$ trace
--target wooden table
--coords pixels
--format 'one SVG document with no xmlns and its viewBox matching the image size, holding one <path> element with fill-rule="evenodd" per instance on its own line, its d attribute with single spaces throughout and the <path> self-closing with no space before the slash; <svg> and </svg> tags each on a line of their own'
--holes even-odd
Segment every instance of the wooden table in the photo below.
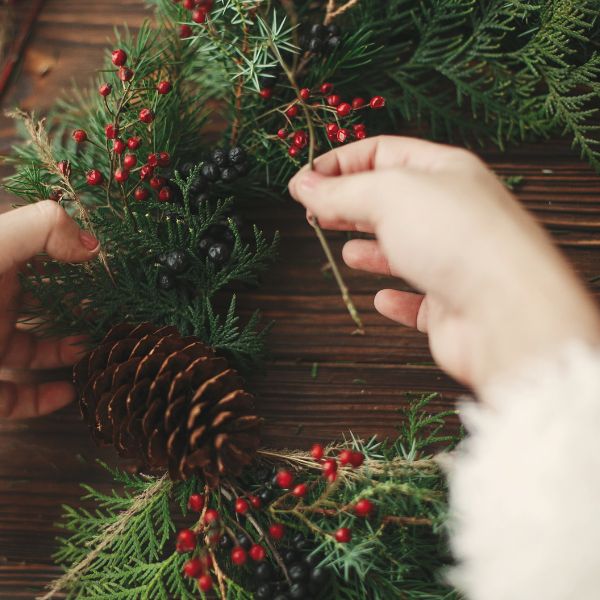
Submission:
<svg viewBox="0 0 600 600">
<path fill-rule="evenodd" d="M 264 440 L 267 445 L 296 447 L 333 438 L 350 429 L 361 435 L 394 435 L 398 410 L 405 402 L 407 392 L 438 391 L 437 409 L 449 408 L 463 390 L 433 366 L 424 336 L 393 325 L 376 314 L 372 308 L 373 293 L 386 282 L 363 274 L 344 271 L 366 324 L 367 336 L 351 336 L 352 327 L 332 280 L 321 272 L 324 257 L 299 207 L 290 202 L 275 211 L 263 211 L 256 219 L 268 228 L 280 228 L 283 239 L 281 260 L 259 290 L 245 296 L 244 305 L 263 309 L 266 318 L 277 321 L 270 340 L 272 356 L 266 376 L 253 382 L 260 399 L 260 413 L 267 418 Z M 0 423 L 0 599 L 32 598 L 59 571 L 51 564 L 56 522 L 63 503 L 77 504 L 81 482 L 105 485 L 109 479 L 94 463 L 96 457 L 114 460 L 111 450 L 98 450 L 90 440 L 74 406 L 52 416 L 30 422 Z M 91 79 L 114 27 L 125 22 L 135 29 L 147 15 L 140 0 L 99 0 L 90 4 L 74 0 L 47 0 L 34 28 L 20 68 L 3 102 L 3 109 L 18 104 L 25 108 L 43 111 L 75 81 L 82 86 Z M 485 156 L 499 173 L 524 176 L 518 196 L 553 234 L 593 290 L 600 256 L 600 180 L 562 141 L 516 148 L 504 154 L 492 151 Z M 6 153 L 15 134 L 12 121 L 2 117 L 0 121 L 1 152 Z M 17 3 L 22 15 L 33 2 L 29 0 Z M 331 235 L 338 251 L 344 236 Z"/>
</svg>

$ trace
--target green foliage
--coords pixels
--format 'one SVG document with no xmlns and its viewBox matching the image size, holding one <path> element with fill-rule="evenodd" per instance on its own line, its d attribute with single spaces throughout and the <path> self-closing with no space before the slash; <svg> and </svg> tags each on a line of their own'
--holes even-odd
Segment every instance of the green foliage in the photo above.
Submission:
<svg viewBox="0 0 600 600">
<path fill-rule="evenodd" d="M 221 514 L 220 531 L 203 529 L 197 514 L 187 512 L 186 504 L 191 493 L 203 493 L 203 483 L 195 479 L 172 483 L 165 479 L 111 471 L 122 491 L 106 494 L 85 486 L 84 505 L 94 508 L 66 508 L 62 525 L 66 533 L 56 557 L 66 570 L 64 579 L 56 581 L 54 589 L 66 589 L 68 598 L 140 600 L 159 598 L 191 598 L 200 595 L 193 581 L 182 576 L 181 569 L 190 554 L 180 555 L 173 550 L 176 524 L 197 529 L 200 541 L 196 554 L 203 557 L 210 546 L 224 581 L 225 595 L 221 594 L 213 571 L 217 598 L 252 599 L 253 568 L 232 566 L 228 552 L 215 545 L 206 545 L 212 536 L 246 533 L 253 541 L 264 544 L 273 565 L 298 532 L 311 543 L 312 553 L 331 574 L 318 597 L 353 600 L 402 598 L 408 600 L 450 600 L 459 596 L 443 582 L 443 569 L 449 562 L 444 525 L 447 497 L 443 474 L 431 452 L 432 445 L 440 447 L 439 427 L 444 423 L 444 414 L 428 415 L 427 406 L 434 396 L 426 396 L 413 402 L 403 417 L 400 437 L 394 442 L 362 441 L 352 436 L 342 445 L 364 453 L 366 459 L 362 469 L 341 468 L 336 483 L 328 484 L 320 473 L 320 467 L 306 453 L 265 451 L 261 460 L 238 481 L 225 482 L 211 493 L 207 503 Z M 308 483 L 309 493 L 302 501 L 281 491 L 271 504 L 251 512 L 247 519 L 240 519 L 233 507 L 234 498 L 264 489 L 264 477 L 283 465 L 294 470 L 296 481 Z M 356 517 L 352 507 L 361 498 L 370 498 L 377 509 L 370 519 Z M 284 523 L 288 532 L 282 543 L 272 544 L 264 535 L 272 522 Z M 340 545 L 331 535 L 340 526 L 352 528 L 352 542 Z M 336 455 L 340 445 L 328 447 L 328 455 Z M 443 437 L 452 446 L 457 438 Z"/>
</svg>

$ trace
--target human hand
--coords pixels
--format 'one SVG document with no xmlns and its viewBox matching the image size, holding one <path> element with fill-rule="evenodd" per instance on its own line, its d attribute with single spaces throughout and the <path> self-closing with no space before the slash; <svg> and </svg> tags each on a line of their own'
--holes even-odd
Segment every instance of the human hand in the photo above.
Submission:
<svg viewBox="0 0 600 600">
<path fill-rule="evenodd" d="M 428 334 L 433 357 L 444 370 L 462 382 L 477 388 L 523 363 L 523 359 L 539 355 L 573 338 L 598 343 L 600 322 L 596 308 L 570 267 L 544 232 L 489 169 L 474 155 L 461 149 L 403 137 L 377 137 L 340 147 L 316 159 L 314 172 L 305 167 L 289 182 L 290 193 L 319 219 L 322 228 L 375 233 L 376 240 L 350 240 L 343 249 L 344 260 L 350 267 L 403 278 L 421 294 L 385 289 L 375 295 L 375 308 L 384 316 Z"/>
<path fill-rule="evenodd" d="M 75 395 L 74 388 L 70 382 L 63 381 L 37 384 L 17 383 L 6 379 L 14 379 L 14 370 L 33 369 L 49 369 L 72 365 L 81 353 L 77 338 L 51 339 L 41 339 L 17 326 L 20 301 L 18 270 L 26 262 L 43 252 L 58 260 L 66 262 L 84 262 L 95 256 L 99 250 L 99 243 L 93 236 L 80 228 L 57 203 L 47 200 L 16 209 L 0 216 L 0 418 L 24 418 L 43 415 L 58 409 L 72 401 Z"/>
</svg>

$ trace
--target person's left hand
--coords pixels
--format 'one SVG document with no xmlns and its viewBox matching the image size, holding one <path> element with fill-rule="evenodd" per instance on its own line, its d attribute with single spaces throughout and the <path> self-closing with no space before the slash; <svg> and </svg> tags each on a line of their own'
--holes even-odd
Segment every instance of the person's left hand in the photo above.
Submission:
<svg viewBox="0 0 600 600">
<path fill-rule="evenodd" d="M 0 418 L 18 419 L 43 415 L 63 407 L 74 399 L 75 393 L 72 383 L 65 381 L 35 384 L 10 382 L 11 374 L 29 369 L 51 369 L 73 365 L 82 351 L 79 338 L 41 339 L 17 326 L 21 293 L 18 278 L 18 271 L 26 262 L 43 252 L 55 259 L 65 262 L 84 262 L 96 256 L 99 250 L 99 243 L 94 236 L 80 228 L 57 203 L 47 200 L 10 211 L 0 216 Z"/>
</svg>

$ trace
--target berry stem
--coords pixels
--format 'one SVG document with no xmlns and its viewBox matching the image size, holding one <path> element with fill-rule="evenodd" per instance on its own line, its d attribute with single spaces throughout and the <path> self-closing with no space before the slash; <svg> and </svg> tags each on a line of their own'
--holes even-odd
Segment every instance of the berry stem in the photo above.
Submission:
<svg viewBox="0 0 600 600">
<path fill-rule="evenodd" d="M 340 291 L 343 301 L 350 315 L 357 327 L 354 333 L 364 335 L 365 332 L 362 320 L 354 303 L 332 252 L 329 244 L 316 218 L 311 215 L 309 222 L 313 228 L 320 243 L 331 268 L 333 274 Z M 311 115 L 306 103 L 302 102 L 301 106 L 305 116 L 309 133 L 309 152 L 308 161 L 311 170 L 314 170 L 315 140 L 316 139 L 314 125 Z M 294 74 L 285 61 L 276 45 L 273 41 L 272 36 L 269 36 L 269 44 L 286 75 L 292 87 L 295 91 L 298 98 L 300 90 Z"/>
</svg>

